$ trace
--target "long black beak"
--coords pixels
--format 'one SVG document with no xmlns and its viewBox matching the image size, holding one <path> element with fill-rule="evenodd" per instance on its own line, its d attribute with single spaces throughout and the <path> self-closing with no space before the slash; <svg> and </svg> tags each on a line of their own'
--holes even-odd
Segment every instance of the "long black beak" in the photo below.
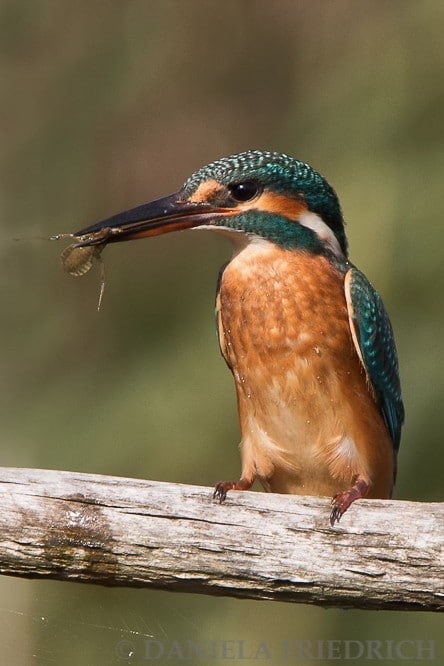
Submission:
<svg viewBox="0 0 444 666">
<path fill-rule="evenodd" d="M 74 237 L 91 236 L 87 239 L 79 239 L 81 245 L 92 245 L 129 240 L 158 235 L 178 230 L 182 230 L 210 224 L 218 217 L 222 215 L 227 215 L 227 209 L 215 208 L 210 204 L 202 202 L 193 203 L 183 199 L 180 192 L 153 201 L 115 215 L 74 233 Z"/>
</svg>

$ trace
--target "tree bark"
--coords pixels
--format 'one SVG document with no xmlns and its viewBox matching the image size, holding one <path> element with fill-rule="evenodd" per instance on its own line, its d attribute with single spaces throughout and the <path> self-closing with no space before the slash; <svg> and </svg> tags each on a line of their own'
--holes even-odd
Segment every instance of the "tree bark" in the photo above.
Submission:
<svg viewBox="0 0 444 666">
<path fill-rule="evenodd" d="M 0 468 L 0 574 L 31 578 L 48 578 L 114 586 L 143 587 L 246 598 L 299 602 L 348 608 L 442 611 L 444 607 L 444 504 L 399 501 L 361 500 L 355 503 L 335 528 L 329 525 L 330 499 L 247 492 L 230 492 L 224 505 L 212 500 L 212 489 L 200 487 L 58 471 Z"/>
</svg>

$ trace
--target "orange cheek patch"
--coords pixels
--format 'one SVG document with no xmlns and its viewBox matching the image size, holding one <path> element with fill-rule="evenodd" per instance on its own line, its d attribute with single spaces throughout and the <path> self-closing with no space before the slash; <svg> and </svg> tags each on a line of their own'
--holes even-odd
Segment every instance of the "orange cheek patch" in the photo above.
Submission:
<svg viewBox="0 0 444 666">
<path fill-rule="evenodd" d="M 225 191 L 225 188 L 219 183 L 215 180 L 207 180 L 199 185 L 197 189 L 189 200 L 190 203 L 206 203 L 216 199 L 218 195 Z"/>
<path fill-rule="evenodd" d="M 242 203 L 234 203 L 225 209 L 225 214 L 229 216 L 238 213 L 255 210 L 280 215 L 292 221 L 298 221 L 301 215 L 308 210 L 304 202 L 298 200 L 293 197 L 282 194 L 277 194 L 269 191 L 265 191 L 256 199 Z M 196 204 L 216 202 L 218 198 L 222 201 L 228 196 L 227 189 L 215 180 L 207 180 L 199 185 L 197 189 L 187 202 Z M 218 213 L 223 214 L 221 209 Z"/>
<path fill-rule="evenodd" d="M 303 213 L 307 212 L 307 206 L 302 202 L 295 199 L 295 198 L 280 194 L 276 194 L 271 192 L 264 192 L 253 205 L 246 205 L 245 208 L 252 208 L 256 210 L 281 215 L 292 221 L 297 221 Z"/>
</svg>

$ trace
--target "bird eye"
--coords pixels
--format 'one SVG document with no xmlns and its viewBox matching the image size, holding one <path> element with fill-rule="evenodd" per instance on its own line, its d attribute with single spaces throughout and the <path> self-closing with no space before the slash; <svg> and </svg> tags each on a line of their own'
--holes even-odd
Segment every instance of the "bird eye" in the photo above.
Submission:
<svg viewBox="0 0 444 666">
<path fill-rule="evenodd" d="M 256 197 L 259 192 L 260 188 L 259 184 L 254 181 L 246 181 L 244 182 L 234 183 L 229 185 L 228 188 L 232 197 L 237 201 L 242 202 L 246 202 Z"/>
</svg>

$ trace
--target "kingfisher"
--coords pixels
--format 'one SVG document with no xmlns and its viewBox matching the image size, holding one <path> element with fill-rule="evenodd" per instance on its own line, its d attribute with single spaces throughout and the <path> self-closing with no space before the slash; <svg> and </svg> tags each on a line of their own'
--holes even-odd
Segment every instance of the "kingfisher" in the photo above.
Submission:
<svg viewBox="0 0 444 666">
<path fill-rule="evenodd" d="M 216 321 L 221 352 L 234 377 L 241 431 L 241 474 L 239 480 L 220 481 L 215 487 L 214 497 L 223 503 L 229 490 L 248 491 L 257 479 L 268 492 L 331 497 L 330 524 L 334 525 L 355 500 L 362 498 L 390 498 L 396 477 L 397 457 L 404 414 L 396 349 L 392 327 L 380 296 L 362 272 L 349 261 L 343 216 L 337 195 L 327 181 L 307 163 L 278 152 L 251 150 L 214 161 L 193 173 L 178 192 L 131 209 L 76 232 L 79 247 L 144 238 L 185 229 L 204 229 L 216 231 L 232 239 L 233 257 L 220 271 L 216 299 Z"/>
</svg>

